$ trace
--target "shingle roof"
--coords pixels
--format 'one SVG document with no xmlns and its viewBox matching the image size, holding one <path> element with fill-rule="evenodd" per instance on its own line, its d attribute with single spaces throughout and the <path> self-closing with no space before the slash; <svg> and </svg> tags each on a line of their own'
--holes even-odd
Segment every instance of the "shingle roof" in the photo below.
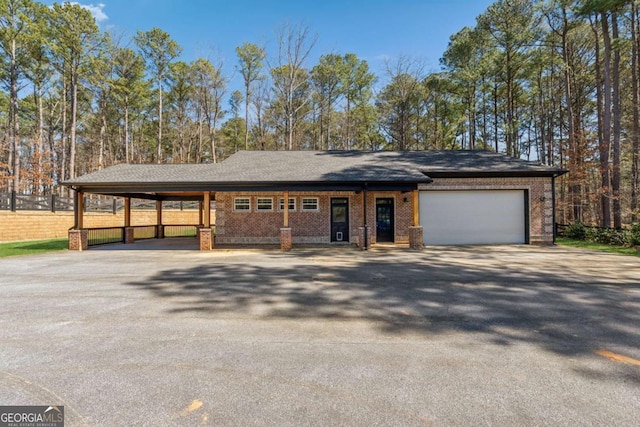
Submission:
<svg viewBox="0 0 640 427">
<path fill-rule="evenodd" d="M 422 183 L 432 181 L 429 177 L 461 175 L 487 175 L 551 176 L 566 173 L 563 169 L 545 166 L 486 151 L 450 151 L 383 151 L 375 152 L 353 151 L 240 151 L 219 164 L 161 164 L 145 165 L 123 164 L 111 167 L 67 181 L 65 185 L 77 187 L 107 185 L 160 184 L 224 184 L 259 183 L 263 184 L 290 183 L 391 183 Z"/>
<path fill-rule="evenodd" d="M 218 170 L 221 164 L 119 164 L 72 179 L 62 183 L 66 185 L 91 184 L 113 184 L 160 183 L 208 183 L 216 180 Z"/>
</svg>

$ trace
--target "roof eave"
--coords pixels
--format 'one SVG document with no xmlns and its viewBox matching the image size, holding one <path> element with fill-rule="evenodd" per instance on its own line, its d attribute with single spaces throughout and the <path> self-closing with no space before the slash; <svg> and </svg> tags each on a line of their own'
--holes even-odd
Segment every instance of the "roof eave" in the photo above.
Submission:
<svg viewBox="0 0 640 427">
<path fill-rule="evenodd" d="M 386 189 L 391 190 L 398 189 L 402 190 L 416 188 L 418 184 L 433 182 L 431 178 L 426 176 L 420 179 L 400 181 L 373 181 L 369 180 L 353 181 L 276 181 L 252 182 L 248 181 L 228 182 L 158 182 L 151 183 L 131 182 L 116 183 L 112 182 L 96 183 L 89 183 L 67 182 L 63 184 L 77 191 L 92 193 L 126 194 L 141 193 L 172 192 L 203 191 L 285 191 L 289 190 L 308 191 L 358 191 L 365 188 Z"/>
<path fill-rule="evenodd" d="M 567 173 L 570 171 L 563 169 L 556 170 L 532 171 L 430 171 L 424 172 L 432 178 L 493 178 L 536 177 L 556 177 Z"/>
</svg>

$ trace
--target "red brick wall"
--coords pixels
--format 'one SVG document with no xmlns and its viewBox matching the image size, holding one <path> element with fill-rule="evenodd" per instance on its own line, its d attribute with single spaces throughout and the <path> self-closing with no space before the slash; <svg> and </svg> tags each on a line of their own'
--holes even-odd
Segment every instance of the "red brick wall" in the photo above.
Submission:
<svg viewBox="0 0 640 427">
<path fill-rule="evenodd" d="M 538 177 L 536 178 L 444 178 L 434 179 L 433 183 L 420 185 L 420 190 L 451 190 L 514 189 L 529 190 L 529 224 L 530 244 L 553 244 L 553 221 L 552 178 Z"/>
<path fill-rule="evenodd" d="M 240 192 L 236 193 L 217 193 L 215 197 L 217 213 L 216 228 L 216 243 L 225 244 L 279 244 L 280 230 L 284 224 L 284 214 L 279 209 L 279 199 L 283 197 L 283 192 L 256 193 L 252 192 Z M 332 197 L 347 197 L 349 201 L 350 242 L 358 244 L 358 229 L 363 223 L 363 192 L 289 192 L 289 198 L 296 198 L 296 210 L 289 212 L 289 226 L 292 230 L 293 243 L 330 243 L 330 202 Z M 375 243 L 375 198 L 380 197 L 389 197 L 395 199 L 396 242 L 408 242 L 408 228 L 411 224 L 412 216 L 411 193 L 389 192 L 367 192 L 367 215 L 368 223 L 372 228 L 372 238 Z M 318 197 L 320 209 L 316 212 L 301 212 L 301 202 L 303 197 Z M 233 205 L 235 197 L 248 197 L 251 201 L 251 212 L 234 212 Z M 274 212 L 256 212 L 257 198 L 269 197 L 274 199 Z M 408 202 L 402 201 L 406 195 Z"/>
<path fill-rule="evenodd" d="M 279 244 L 280 230 L 284 225 L 284 215 L 279 209 L 279 198 L 284 197 L 282 192 L 241 192 L 237 193 L 216 193 L 217 216 L 216 225 L 216 242 L 223 244 Z M 502 189 L 515 189 L 528 190 L 530 214 L 529 221 L 530 242 L 536 244 L 549 244 L 553 241 L 552 178 L 449 178 L 436 180 L 431 184 L 421 185 L 421 190 Z M 349 197 L 350 242 L 358 244 L 358 229 L 363 223 L 363 192 L 290 192 L 288 197 L 296 199 L 296 210 L 289 213 L 289 225 L 292 229 L 293 243 L 330 243 L 330 201 L 332 197 Z M 395 243 L 409 243 L 409 229 L 413 220 L 413 198 L 410 192 L 405 193 L 396 191 L 384 192 L 370 190 L 367 194 L 367 223 L 371 228 L 372 243 L 376 243 L 376 198 L 394 198 Z M 301 201 L 302 197 L 319 197 L 319 212 L 301 212 Z M 251 212 L 233 212 L 233 201 L 235 197 L 248 197 L 251 201 Z M 270 197 L 274 199 L 274 212 L 256 212 L 257 198 Z"/>
</svg>

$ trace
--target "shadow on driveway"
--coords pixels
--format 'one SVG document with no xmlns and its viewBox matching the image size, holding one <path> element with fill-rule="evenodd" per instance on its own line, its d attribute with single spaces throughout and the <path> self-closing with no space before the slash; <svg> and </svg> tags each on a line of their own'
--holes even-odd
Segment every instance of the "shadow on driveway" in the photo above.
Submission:
<svg viewBox="0 0 640 427">
<path fill-rule="evenodd" d="M 553 352 L 565 355 L 587 354 L 601 348 L 621 349 L 638 359 L 640 344 L 640 263 L 634 259 L 558 248 L 502 247 L 460 247 L 456 248 L 428 248 L 421 253 L 395 248 L 379 248 L 365 253 L 349 248 L 337 250 L 295 250 L 289 253 L 270 251 L 237 254 L 224 257 L 214 255 L 193 268 L 163 270 L 147 280 L 128 283 L 169 301 L 170 313 L 196 313 L 203 316 L 243 315 L 260 318 L 318 319 L 367 319 L 389 333 L 415 332 L 427 334 L 441 334 L 454 331 L 482 334 L 493 343 L 507 346 L 517 342 L 533 343 Z M 640 383 L 639 371 L 632 379 Z"/>
</svg>

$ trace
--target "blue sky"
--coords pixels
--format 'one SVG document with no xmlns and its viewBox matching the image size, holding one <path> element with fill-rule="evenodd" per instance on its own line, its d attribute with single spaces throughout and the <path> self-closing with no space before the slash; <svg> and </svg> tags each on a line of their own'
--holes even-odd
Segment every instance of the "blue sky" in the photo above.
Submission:
<svg viewBox="0 0 640 427">
<path fill-rule="evenodd" d="M 225 73 L 231 80 L 230 86 L 232 90 L 240 87 L 241 77 L 233 72 L 236 64 L 235 47 L 247 41 L 266 46 L 268 52 L 276 52 L 275 30 L 286 22 L 307 25 L 311 33 L 319 36 L 307 64 L 308 68 L 315 65 L 319 56 L 329 53 L 354 53 L 360 58 L 368 61 L 371 69 L 379 76 L 381 85 L 385 82 L 384 62 L 404 55 L 423 62 L 427 72 L 440 69 L 439 60 L 447 46 L 450 36 L 466 26 L 475 26 L 475 19 L 494 1 L 488 0 L 232 0 L 105 0 L 96 2 L 78 1 L 92 10 L 101 28 L 131 36 L 138 30 L 144 31 L 157 27 L 169 33 L 184 49 L 181 60 L 190 61 L 198 57 L 207 57 L 212 60 L 223 59 Z"/>
</svg>

